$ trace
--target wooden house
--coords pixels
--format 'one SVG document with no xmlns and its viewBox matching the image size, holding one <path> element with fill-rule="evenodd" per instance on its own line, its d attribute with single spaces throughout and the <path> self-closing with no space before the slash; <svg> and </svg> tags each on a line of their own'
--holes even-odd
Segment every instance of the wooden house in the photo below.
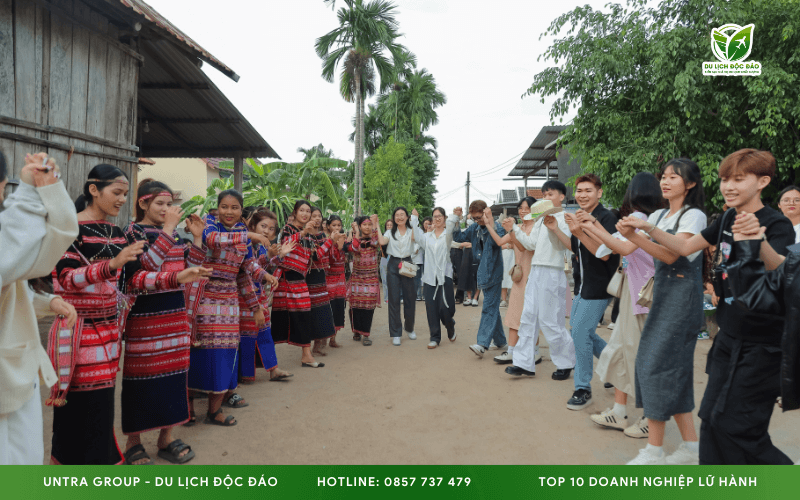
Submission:
<svg viewBox="0 0 800 500">
<path fill-rule="evenodd" d="M 79 196 L 91 167 L 102 162 L 116 165 L 128 174 L 135 186 L 139 157 L 230 157 L 235 159 L 235 177 L 240 187 L 243 157 L 279 157 L 276 153 L 200 69 L 205 62 L 238 82 L 238 75 L 141 0 L 0 0 L 0 147 L 12 167 L 11 176 L 18 176 L 26 153 L 44 151 L 61 165 L 67 189 L 73 197 Z M 129 202 L 116 222 L 121 225 L 129 221 L 133 196 L 129 196 Z"/>
</svg>

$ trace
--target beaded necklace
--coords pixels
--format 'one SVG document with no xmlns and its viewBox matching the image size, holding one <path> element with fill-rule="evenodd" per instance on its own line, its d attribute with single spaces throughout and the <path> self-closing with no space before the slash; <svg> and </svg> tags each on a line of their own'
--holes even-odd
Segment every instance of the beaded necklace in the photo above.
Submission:
<svg viewBox="0 0 800 500">
<path fill-rule="evenodd" d="M 113 235 L 113 226 L 107 223 L 108 227 L 108 234 L 104 234 L 88 225 L 83 225 L 83 227 L 89 230 L 99 236 L 106 239 L 106 242 L 99 252 L 88 260 L 93 261 L 102 254 L 108 249 L 111 256 L 113 259 L 113 251 L 110 247 L 115 247 L 119 252 L 123 248 L 111 242 Z"/>
</svg>

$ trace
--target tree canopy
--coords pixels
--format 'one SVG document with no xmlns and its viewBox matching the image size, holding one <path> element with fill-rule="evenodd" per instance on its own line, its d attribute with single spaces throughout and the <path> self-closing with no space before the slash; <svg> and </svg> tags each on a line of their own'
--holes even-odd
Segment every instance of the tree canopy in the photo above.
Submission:
<svg viewBox="0 0 800 500">
<path fill-rule="evenodd" d="M 755 0 L 734 3 L 723 0 L 664 0 L 656 7 L 646 7 L 646 0 L 629 0 L 626 5 L 608 4 L 602 12 L 585 5 L 556 18 L 542 35 L 560 37 L 539 57 L 558 65 L 538 73 L 524 96 L 557 97 L 549 115 L 554 123 L 578 107 L 574 121 L 560 136 L 561 144 L 567 145 L 571 154 L 581 157 L 583 171 L 596 172 L 604 182 L 604 198 L 618 205 L 630 180 L 638 171 L 655 171 L 671 158 L 685 156 L 699 163 L 709 206 L 719 207 L 723 204 L 717 174 L 719 163 L 726 155 L 743 148 L 767 149 L 776 157 L 778 174 L 764 194 L 768 197 L 785 185 L 797 181 L 800 170 L 800 26 L 800 4 L 793 0 Z M 702 62 L 715 60 L 711 45 L 711 29 L 729 23 L 755 25 L 749 61 L 761 62 L 761 76 L 702 76 Z"/>
<path fill-rule="evenodd" d="M 413 168 L 405 161 L 406 145 L 395 142 L 393 138 L 389 138 L 387 142 L 379 147 L 375 153 L 367 159 L 365 164 L 364 207 L 364 214 L 377 214 L 382 222 L 391 217 L 394 209 L 399 206 L 404 206 L 411 210 L 415 202 L 415 198 L 412 192 L 412 184 Z"/>
</svg>

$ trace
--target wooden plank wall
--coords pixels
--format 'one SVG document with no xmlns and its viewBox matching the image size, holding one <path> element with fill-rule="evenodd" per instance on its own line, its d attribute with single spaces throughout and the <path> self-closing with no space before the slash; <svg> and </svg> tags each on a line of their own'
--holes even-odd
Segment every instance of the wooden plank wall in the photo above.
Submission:
<svg viewBox="0 0 800 500">
<path fill-rule="evenodd" d="M 117 29 L 81 0 L 58 0 L 56 6 L 77 19 L 91 24 L 91 31 L 28 0 L 0 0 L 0 115 L 65 129 L 124 144 L 135 145 L 137 97 L 139 63 L 136 59 L 108 42 L 101 34 L 118 39 Z M 19 126 L 0 124 L 0 130 L 85 148 L 98 154 L 74 154 L 68 163 L 66 151 L 50 147 L 46 151 L 61 167 L 67 188 L 74 199 L 79 195 L 90 170 L 100 162 L 119 166 L 134 181 L 136 164 L 105 158 L 104 154 L 123 156 L 135 156 L 131 151 Z M 10 139 L 0 138 L 0 148 L 6 156 L 14 178 L 18 176 L 26 153 L 43 151 L 44 147 Z M 123 227 L 130 219 L 134 185 L 128 203 L 115 222 Z"/>
</svg>

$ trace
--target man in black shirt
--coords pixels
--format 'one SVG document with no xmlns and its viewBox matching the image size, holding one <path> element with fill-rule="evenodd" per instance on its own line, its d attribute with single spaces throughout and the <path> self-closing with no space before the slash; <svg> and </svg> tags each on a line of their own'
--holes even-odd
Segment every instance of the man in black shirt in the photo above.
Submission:
<svg viewBox="0 0 800 500">
<path fill-rule="evenodd" d="M 720 189 L 730 210 L 699 234 L 685 240 L 656 228 L 646 228 L 654 240 L 684 257 L 713 245 L 718 247 L 715 265 L 721 271 L 715 287 L 721 294 L 717 314 L 720 329 L 709 355 L 706 369 L 709 379 L 699 412 L 702 421 L 700 439 L 700 464 L 792 464 L 791 460 L 773 445 L 768 434 L 769 421 L 779 392 L 780 344 L 784 318 L 744 310 L 734 305 L 725 267 L 737 261 L 732 226 L 750 214 L 754 215 L 759 225 L 766 227 L 765 239 L 778 254 L 787 255 L 787 247 L 794 242 L 794 230 L 788 218 L 761 203 L 761 191 L 770 183 L 775 171 L 775 158 L 768 152 L 744 148 L 726 157 L 719 166 Z"/>
<path fill-rule="evenodd" d="M 587 406 L 591 399 L 591 383 L 593 372 L 593 356 L 599 357 L 607 343 L 597 335 L 596 330 L 611 297 L 606 290 L 609 283 L 619 263 L 619 256 L 615 255 L 599 258 L 595 256 L 600 243 L 582 231 L 579 222 L 583 220 L 591 222 L 597 220 L 612 235 L 616 230 L 617 218 L 599 203 L 602 193 L 602 181 L 594 174 L 584 174 L 577 179 L 575 197 L 581 209 L 576 215 L 566 214 L 565 219 L 571 231 L 572 252 L 577 256 L 580 270 L 580 288 L 573 301 L 570 319 L 571 332 L 576 352 L 576 361 L 574 382 L 575 390 L 572 397 L 567 403 L 567 409 L 579 410 Z M 569 370 L 559 370 L 552 375 L 556 380 L 566 378 L 569 374 Z"/>
</svg>

